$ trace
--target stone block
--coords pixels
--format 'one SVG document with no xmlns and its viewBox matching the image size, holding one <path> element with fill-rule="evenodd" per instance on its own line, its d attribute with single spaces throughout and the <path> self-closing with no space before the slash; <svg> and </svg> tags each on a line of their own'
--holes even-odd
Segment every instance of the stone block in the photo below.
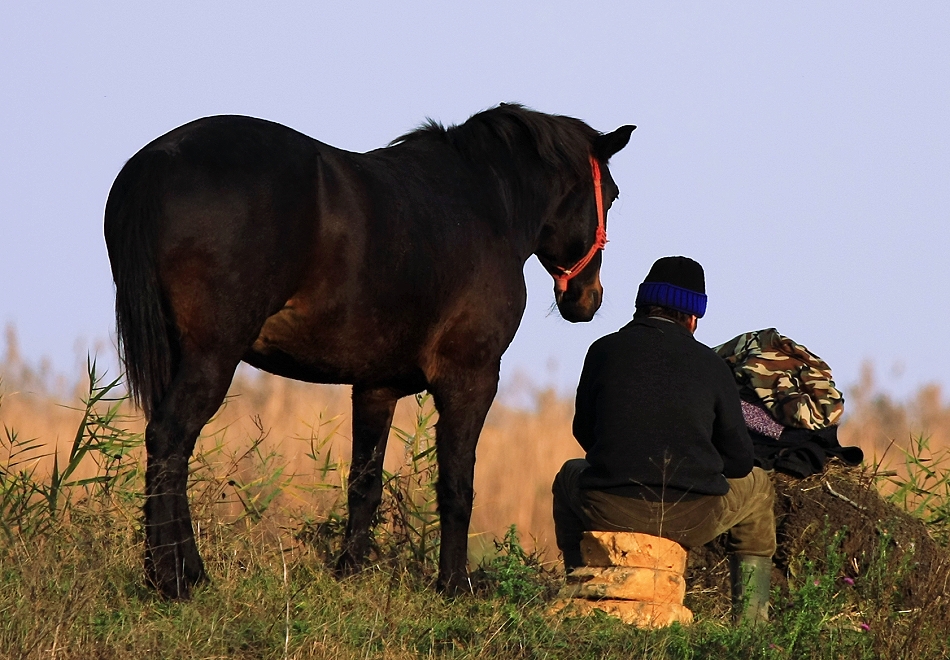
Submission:
<svg viewBox="0 0 950 660">
<path fill-rule="evenodd" d="M 682 604 L 687 586 L 683 575 L 671 571 L 637 567 L 598 567 L 582 566 L 571 572 L 567 577 L 567 582 L 559 595 L 565 598 L 610 599 L 632 600 L 649 602 Z"/>
<path fill-rule="evenodd" d="M 644 568 L 673 572 L 681 575 L 685 573 L 687 558 L 687 550 L 671 540 L 649 535 L 629 532 L 585 532 L 580 545 L 582 558 L 586 566 L 599 567 L 609 567 L 614 566 Z"/>
<path fill-rule="evenodd" d="M 548 613 L 566 616 L 588 616 L 598 611 L 617 618 L 628 624 L 643 628 L 662 628 L 677 622 L 683 625 L 689 625 L 693 619 L 692 611 L 681 605 L 672 603 L 658 603 L 611 599 L 599 600 L 572 599 L 555 601 Z"/>
</svg>

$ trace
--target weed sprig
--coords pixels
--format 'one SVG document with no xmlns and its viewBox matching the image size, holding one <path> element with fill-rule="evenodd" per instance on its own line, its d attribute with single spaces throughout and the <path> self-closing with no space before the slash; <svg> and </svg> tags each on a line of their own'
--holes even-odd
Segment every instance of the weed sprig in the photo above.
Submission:
<svg viewBox="0 0 950 660">
<path fill-rule="evenodd" d="M 896 447 L 903 455 L 903 469 L 884 472 L 878 478 L 891 487 L 882 489 L 888 500 L 924 522 L 935 539 L 945 546 L 950 542 L 950 449 L 935 451 L 931 449 L 929 436 L 912 436 L 907 447 Z"/>
</svg>

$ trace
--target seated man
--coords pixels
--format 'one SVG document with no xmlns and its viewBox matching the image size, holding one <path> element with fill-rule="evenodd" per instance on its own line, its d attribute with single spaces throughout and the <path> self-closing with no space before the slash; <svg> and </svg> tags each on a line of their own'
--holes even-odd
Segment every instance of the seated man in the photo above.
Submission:
<svg viewBox="0 0 950 660">
<path fill-rule="evenodd" d="M 674 540 L 687 548 L 707 543 L 728 530 L 734 605 L 743 620 L 767 620 L 771 563 L 776 547 L 773 486 L 767 473 L 753 466 L 753 447 L 744 422 L 737 388 L 731 371 L 716 353 L 692 337 L 706 308 L 704 273 L 700 264 L 683 256 L 658 259 L 639 288 L 633 321 L 616 332 L 597 340 L 589 349 L 577 390 L 573 434 L 586 452 L 586 458 L 565 462 L 553 484 L 556 537 L 568 571 L 581 564 L 580 543 L 583 531 L 641 532 Z"/>
</svg>

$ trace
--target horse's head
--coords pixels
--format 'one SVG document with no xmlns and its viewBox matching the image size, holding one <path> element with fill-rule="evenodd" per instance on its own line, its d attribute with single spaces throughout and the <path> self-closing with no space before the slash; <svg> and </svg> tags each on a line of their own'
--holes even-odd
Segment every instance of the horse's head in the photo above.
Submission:
<svg viewBox="0 0 950 660">
<path fill-rule="evenodd" d="M 558 199 L 543 228 L 537 256 L 555 280 L 555 300 L 562 317 L 571 322 L 589 322 L 601 305 L 603 293 L 599 275 L 602 259 L 602 251 L 606 241 L 606 213 L 620 192 L 606 166 L 607 160 L 626 145 L 635 126 L 626 125 L 608 134 L 595 136 L 590 147 L 590 172 L 566 187 L 565 193 Z"/>
</svg>

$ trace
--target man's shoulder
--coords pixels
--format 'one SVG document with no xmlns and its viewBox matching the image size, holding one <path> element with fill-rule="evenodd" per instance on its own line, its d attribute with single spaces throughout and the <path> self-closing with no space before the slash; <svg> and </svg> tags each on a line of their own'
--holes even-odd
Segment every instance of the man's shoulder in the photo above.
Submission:
<svg viewBox="0 0 950 660">
<path fill-rule="evenodd" d="M 597 339 L 589 346 L 587 354 L 589 359 L 602 354 L 606 352 L 610 352 L 612 348 L 616 345 L 617 339 L 617 332 L 613 332 Z"/>
<path fill-rule="evenodd" d="M 731 370 L 723 358 L 710 347 L 698 340 L 694 340 L 696 355 L 706 363 L 707 363 L 712 370 L 722 375 L 727 376 L 730 381 L 732 380 Z"/>
<path fill-rule="evenodd" d="M 660 345 L 666 345 L 668 350 L 687 353 L 691 359 L 708 365 L 713 369 L 726 373 L 729 369 L 724 360 L 711 348 L 698 340 L 686 330 L 669 322 L 670 328 L 635 320 L 613 332 L 605 335 L 594 341 L 588 349 L 588 355 L 600 355 L 639 347 L 645 350 L 654 350 Z M 666 332 L 656 332 L 657 329 L 670 331 Z"/>
<path fill-rule="evenodd" d="M 710 359 L 715 358 L 716 361 L 725 363 L 723 359 L 710 347 L 694 337 L 694 343 L 697 351 L 701 353 L 706 357 Z"/>
<path fill-rule="evenodd" d="M 601 351 L 606 350 L 619 345 L 625 344 L 631 341 L 635 341 L 635 337 L 638 329 L 635 323 L 631 322 L 615 331 L 607 334 L 599 338 L 592 343 L 589 348 L 589 352 Z"/>
</svg>

